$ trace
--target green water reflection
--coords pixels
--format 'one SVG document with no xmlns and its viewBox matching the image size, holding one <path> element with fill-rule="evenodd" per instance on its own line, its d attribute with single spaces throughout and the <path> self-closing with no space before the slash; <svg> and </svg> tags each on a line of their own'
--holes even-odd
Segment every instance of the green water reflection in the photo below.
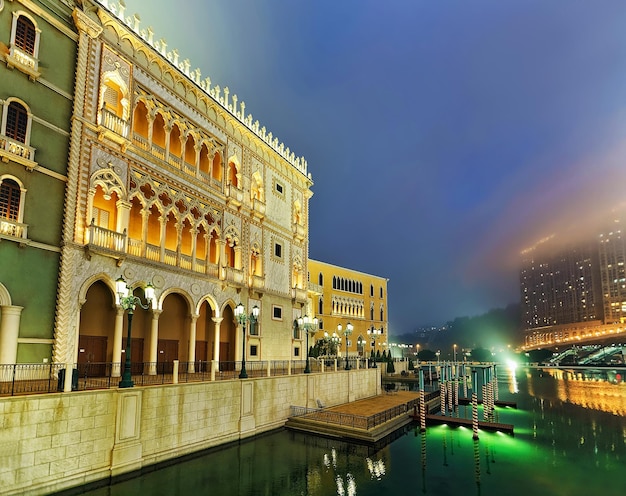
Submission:
<svg viewBox="0 0 626 496">
<path fill-rule="evenodd" d="M 382 448 L 353 445 L 328 439 L 280 431 L 151 472 L 115 485 L 84 493 L 91 495 L 193 495 L 197 494 L 236 495 L 291 495 L 314 496 L 339 495 L 473 495 L 496 496 L 538 495 L 573 496 L 594 494 L 609 496 L 625 495 L 626 429 L 626 386 L 622 382 L 623 371 L 569 372 L 550 370 L 518 370 L 516 374 L 502 374 L 499 378 L 499 399 L 518 402 L 518 409 L 497 408 L 495 421 L 515 424 L 515 436 L 480 431 L 480 440 L 473 442 L 471 430 L 444 426 L 430 427 L 424 435 L 413 427 L 397 433 L 397 438 Z M 459 415 L 471 417 L 471 407 L 460 407 Z"/>
</svg>

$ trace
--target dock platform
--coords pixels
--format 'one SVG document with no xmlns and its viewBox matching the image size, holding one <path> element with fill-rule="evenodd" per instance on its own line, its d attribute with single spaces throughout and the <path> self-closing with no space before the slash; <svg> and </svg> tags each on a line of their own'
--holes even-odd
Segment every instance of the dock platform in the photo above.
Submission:
<svg viewBox="0 0 626 496">
<path fill-rule="evenodd" d="M 290 417 L 285 425 L 287 429 L 350 441 L 371 444 L 376 443 L 397 430 L 413 422 L 413 414 L 418 412 L 419 406 L 419 392 L 398 391 L 390 394 L 388 393 L 356 401 L 325 408 L 306 410 L 305 414 Z M 439 397 L 437 393 L 426 400 L 426 407 L 428 411 L 438 405 Z"/>
</svg>

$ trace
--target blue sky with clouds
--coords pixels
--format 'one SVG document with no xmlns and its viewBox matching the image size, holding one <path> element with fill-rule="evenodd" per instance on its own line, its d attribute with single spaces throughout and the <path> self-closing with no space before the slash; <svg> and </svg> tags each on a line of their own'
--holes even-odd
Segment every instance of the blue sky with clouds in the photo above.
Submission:
<svg viewBox="0 0 626 496">
<path fill-rule="evenodd" d="M 315 183 L 310 204 L 310 258 L 389 278 L 390 332 L 400 334 L 421 325 L 442 323 L 458 316 L 473 315 L 520 300 L 516 259 L 521 248 L 572 222 L 578 224 L 624 199 L 626 144 L 626 3 L 622 0 L 437 0 L 126 0 L 127 13 L 138 13 L 144 26 L 153 26 L 156 38 L 164 38 L 206 76 L 246 102 L 246 109 L 297 155 L 306 157 Z"/>
</svg>

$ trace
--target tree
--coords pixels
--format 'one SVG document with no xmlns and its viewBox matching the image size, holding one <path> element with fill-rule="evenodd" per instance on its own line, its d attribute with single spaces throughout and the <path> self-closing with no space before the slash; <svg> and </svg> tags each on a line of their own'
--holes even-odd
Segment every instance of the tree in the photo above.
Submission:
<svg viewBox="0 0 626 496">
<path fill-rule="evenodd" d="M 492 356 L 490 351 L 486 349 L 478 347 L 479 348 L 474 348 L 471 352 L 471 358 L 473 361 L 482 362 L 486 362 L 490 361 Z"/>
<path fill-rule="evenodd" d="M 419 360 L 424 361 L 435 361 L 437 357 L 436 358 L 436 354 L 434 351 L 427 349 L 423 349 L 425 350 L 420 350 L 417 355 Z"/>
</svg>

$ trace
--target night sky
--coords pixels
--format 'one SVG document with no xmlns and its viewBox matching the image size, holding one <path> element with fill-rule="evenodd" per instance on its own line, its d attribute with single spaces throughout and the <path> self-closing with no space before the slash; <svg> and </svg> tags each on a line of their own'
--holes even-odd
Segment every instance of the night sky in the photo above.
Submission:
<svg viewBox="0 0 626 496">
<path fill-rule="evenodd" d="M 519 301 L 518 252 L 548 234 L 572 224 L 579 227 L 624 200 L 626 144 L 626 2 L 622 0 L 195 0 L 126 0 L 127 14 L 138 13 L 144 27 L 153 26 L 156 39 L 163 38 L 206 77 L 246 102 L 246 110 L 298 156 L 306 157 L 314 182 L 309 221 L 310 258 L 388 278 L 390 333 L 398 335 L 424 325 L 439 325 L 460 316 L 472 316 Z"/>
</svg>

